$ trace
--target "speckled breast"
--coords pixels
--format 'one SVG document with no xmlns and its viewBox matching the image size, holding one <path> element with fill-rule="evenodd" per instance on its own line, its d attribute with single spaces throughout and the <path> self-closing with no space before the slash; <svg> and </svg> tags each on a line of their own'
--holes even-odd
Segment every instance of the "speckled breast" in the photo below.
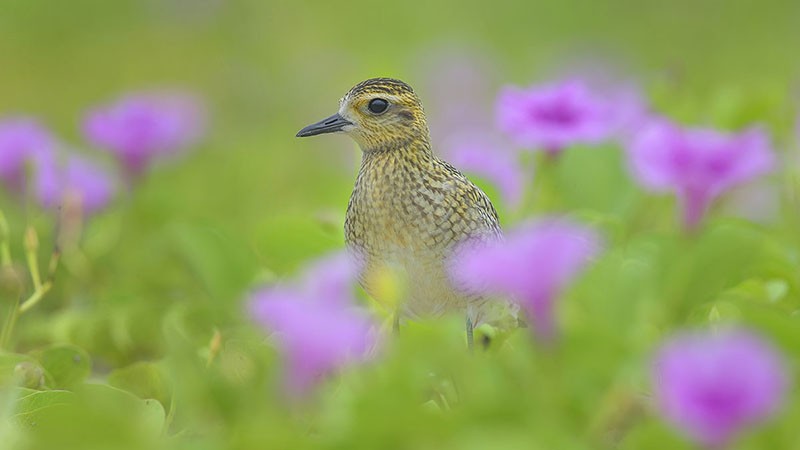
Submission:
<svg viewBox="0 0 800 450">
<path fill-rule="evenodd" d="M 402 311 L 412 317 L 438 316 L 449 311 L 463 310 L 471 300 L 452 286 L 446 271 L 446 263 L 455 246 L 466 239 L 500 235 L 496 215 L 482 192 L 459 173 L 448 166 L 437 167 L 441 162 L 433 158 L 408 164 L 401 153 L 372 159 L 365 158 L 349 203 L 345 223 L 345 235 L 347 244 L 364 258 L 364 269 L 361 279 L 364 289 L 379 302 L 383 301 L 374 281 L 379 274 L 388 272 L 403 279 L 406 289 Z"/>
</svg>

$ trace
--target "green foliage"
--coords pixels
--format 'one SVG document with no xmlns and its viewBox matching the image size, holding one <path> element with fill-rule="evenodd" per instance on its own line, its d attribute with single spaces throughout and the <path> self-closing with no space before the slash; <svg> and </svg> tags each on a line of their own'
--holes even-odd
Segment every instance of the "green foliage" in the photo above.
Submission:
<svg viewBox="0 0 800 450">
<path fill-rule="evenodd" d="M 53 388 L 58 389 L 69 389 L 83 382 L 89 376 L 91 369 L 91 362 L 88 354 L 83 350 L 73 345 L 58 345 L 45 349 L 38 355 L 38 359 L 42 367 L 46 372 L 47 376 L 47 384 Z"/>
<path fill-rule="evenodd" d="M 170 405 L 171 394 L 168 379 L 162 367 L 157 364 L 145 362 L 138 362 L 131 365 L 114 370 L 108 375 L 108 382 L 111 386 L 128 391 L 144 399 L 154 399 L 160 401 L 164 408 Z"/>
<path fill-rule="evenodd" d="M 658 418 L 651 403 L 649 364 L 653 350 L 665 335 L 683 327 L 751 326 L 772 339 L 789 358 L 796 382 L 800 351 L 800 173 L 789 162 L 767 181 L 780 197 L 778 210 L 755 224 L 736 217 L 735 210 L 718 203 L 705 227 L 693 236 L 680 233 L 673 199 L 641 192 L 627 176 L 624 153 L 614 146 L 569 149 L 559 161 L 530 158 L 535 170 L 521 212 L 498 204 L 504 226 L 543 213 L 569 213 L 601 229 L 606 250 L 558 303 L 559 341 L 550 348 L 535 344 L 525 328 L 497 336 L 489 350 L 466 353 L 461 318 L 405 325 L 370 363 L 327 380 L 307 403 L 291 403 L 282 393 L 282 358 L 247 317 L 244 297 L 257 282 L 284 278 L 310 258 L 342 245 L 341 223 L 358 156 L 344 140 L 295 141 L 298 128 L 334 111 L 336 99 L 353 83 L 372 75 L 395 75 L 416 84 L 427 106 L 442 100 L 425 85 L 424 54 L 454 41 L 489 52 L 501 82 L 526 84 L 542 78 L 569 50 L 607 48 L 639 72 L 655 110 L 683 122 L 735 129 L 758 121 L 770 129 L 786 161 L 793 161 L 795 101 L 786 87 L 797 81 L 797 2 L 692 2 L 686 9 L 673 2 L 503 2 L 488 9 L 484 2 L 397 2 L 385 7 L 369 2 L 186 1 L 0 0 L 0 116 L 23 113 L 39 116 L 72 146 L 80 147 L 78 118 L 90 105 L 124 91 L 180 84 L 208 96 L 213 124 L 204 146 L 144 178 L 110 208 L 83 224 L 78 245 L 64 250 L 50 289 L 33 308 L 15 317 L 13 310 L 35 292 L 23 245 L 26 226 L 36 230 L 41 245 L 34 251 L 43 279 L 58 235 L 55 217 L 2 190 L 0 206 L 8 221 L 0 237 L 14 261 L 0 268 L 0 344 L 0 448 L 4 450 L 97 449 L 211 450 L 224 449 L 687 449 L 694 448 Z M 800 394 L 795 387 L 776 419 L 742 436 L 735 449 L 797 449 Z M 483 182 L 496 203 L 495 189 Z"/>
<path fill-rule="evenodd" d="M 24 388 L 19 388 L 13 392 L 19 395 L 14 404 L 13 413 L 11 417 L 12 421 L 24 427 L 34 428 L 44 421 L 52 420 L 47 416 L 53 411 L 74 402 L 75 398 L 75 394 L 69 391 L 59 390 L 38 391 Z"/>
</svg>

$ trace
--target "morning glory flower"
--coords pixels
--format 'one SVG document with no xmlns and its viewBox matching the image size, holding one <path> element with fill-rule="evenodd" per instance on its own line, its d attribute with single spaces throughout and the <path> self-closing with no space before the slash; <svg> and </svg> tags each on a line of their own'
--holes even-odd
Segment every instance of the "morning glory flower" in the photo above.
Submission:
<svg viewBox="0 0 800 450">
<path fill-rule="evenodd" d="M 616 137 L 631 120 L 631 115 L 640 109 L 632 106 L 638 102 L 634 96 L 615 93 L 604 96 L 592 91 L 586 82 L 578 80 L 570 80 L 562 82 L 535 86 L 525 89 L 517 87 L 505 87 L 499 94 L 496 106 L 496 118 L 498 128 L 509 135 L 519 146 L 530 149 L 545 151 L 552 155 L 558 154 L 566 147 L 577 144 L 598 144 Z"/>
<path fill-rule="evenodd" d="M 564 290 L 600 250 L 600 239 L 592 229 L 564 219 L 545 221 L 525 224 L 509 232 L 503 241 L 490 244 L 469 243 L 457 251 L 451 263 L 450 272 L 456 285 L 469 292 L 509 296 L 525 310 L 534 327 L 535 334 L 545 341 L 551 341 L 555 336 L 555 302 Z"/>
<path fill-rule="evenodd" d="M 705 128 L 681 128 L 665 120 L 656 120 L 646 126 L 632 138 L 628 145 L 629 167 L 635 179 L 645 188 L 658 192 L 672 192 L 678 197 L 683 209 L 683 224 L 686 229 L 696 229 L 714 199 L 734 187 L 770 172 L 776 162 L 767 134 L 759 128 L 752 128 L 739 133 L 727 133 Z"/>
<path fill-rule="evenodd" d="M 726 330 L 715 334 L 706 332 L 686 332 L 670 338 L 657 353 L 653 365 L 652 375 L 655 398 L 659 412 L 670 423 L 688 437 L 709 448 L 722 448 L 728 445 L 734 437 L 746 428 L 764 420 L 777 411 L 785 397 L 788 384 L 788 376 L 783 358 L 776 349 L 761 337 L 745 330 Z"/>
<path fill-rule="evenodd" d="M 448 161 L 461 170 L 483 177 L 497 187 L 506 205 L 513 209 L 517 208 L 520 204 L 524 190 L 526 178 L 531 178 L 532 174 L 526 174 L 519 163 L 516 153 L 501 143 L 499 139 L 494 139 L 488 134 L 465 133 L 452 136 L 442 146 Z"/>
<path fill-rule="evenodd" d="M 44 206 L 50 208 L 56 208 L 66 204 L 76 207 L 85 214 L 95 213 L 107 206 L 115 193 L 116 187 L 113 179 L 110 174 L 99 166 L 84 158 L 74 155 L 69 157 L 67 162 L 64 166 L 60 166 L 54 162 L 42 165 L 37 176 L 35 183 L 37 197 Z"/>
<path fill-rule="evenodd" d="M 255 321 L 271 333 L 284 359 L 285 367 L 285 387 L 290 398 L 299 399 L 307 396 L 319 382 L 340 370 L 368 359 L 377 342 L 377 337 L 373 322 L 365 312 L 355 307 L 351 287 L 356 279 L 356 271 L 347 256 L 335 255 L 313 264 L 300 278 L 302 283 L 268 287 L 257 292 L 250 298 L 250 311 Z M 333 269 L 326 273 L 321 272 L 323 268 Z M 319 279 L 314 275 L 322 275 L 325 279 Z"/>
<path fill-rule="evenodd" d="M 304 268 L 301 279 L 298 286 L 305 297 L 319 299 L 335 305 L 348 306 L 354 303 L 354 292 L 353 287 L 360 273 L 358 258 L 348 252 L 340 251 L 319 258 L 311 262 Z"/>
<path fill-rule="evenodd" d="M 0 120 L 0 180 L 10 189 L 16 192 L 20 192 L 24 190 L 29 181 L 26 177 L 26 171 L 30 169 L 35 174 L 39 166 L 50 163 L 54 157 L 58 144 L 49 131 L 33 119 L 21 117 Z"/>
<path fill-rule="evenodd" d="M 190 95 L 173 93 L 145 93 L 126 96 L 111 104 L 98 107 L 87 114 L 83 124 L 84 135 L 92 145 L 112 153 L 119 159 L 129 176 L 140 176 L 151 164 L 154 160 L 173 155 L 185 149 L 197 141 L 203 131 L 204 113 L 199 101 Z"/>
</svg>

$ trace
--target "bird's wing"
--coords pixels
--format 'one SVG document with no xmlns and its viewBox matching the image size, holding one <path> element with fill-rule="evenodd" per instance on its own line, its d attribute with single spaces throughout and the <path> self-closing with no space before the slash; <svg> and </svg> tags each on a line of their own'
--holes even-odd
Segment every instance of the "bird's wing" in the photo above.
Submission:
<svg viewBox="0 0 800 450">
<path fill-rule="evenodd" d="M 491 201 L 485 193 L 455 168 L 442 160 L 442 167 L 448 174 L 448 189 L 444 189 L 444 204 L 449 206 L 447 215 L 443 217 L 437 217 L 437 230 L 446 233 L 451 229 L 454 234 L 454 243 L 469 239 L 476 239 L 485 241 L 499 239 L 502 235 L 498 215 Z"/>
</svg>

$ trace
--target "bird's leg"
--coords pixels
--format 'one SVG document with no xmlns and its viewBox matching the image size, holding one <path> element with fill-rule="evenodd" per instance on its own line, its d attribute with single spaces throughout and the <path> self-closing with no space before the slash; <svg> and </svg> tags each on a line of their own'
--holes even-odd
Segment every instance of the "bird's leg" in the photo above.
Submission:
<svg viewBox="0 0 800 450">
<path fill-rule="evenodd" d="M 467 315 L 466 324 L 466 333 L 468 350 L 472 353 L 474 345 L 473 338 L 473 328 L 474 330 L 473 324 L 469 315 Z"/>
</svg>

